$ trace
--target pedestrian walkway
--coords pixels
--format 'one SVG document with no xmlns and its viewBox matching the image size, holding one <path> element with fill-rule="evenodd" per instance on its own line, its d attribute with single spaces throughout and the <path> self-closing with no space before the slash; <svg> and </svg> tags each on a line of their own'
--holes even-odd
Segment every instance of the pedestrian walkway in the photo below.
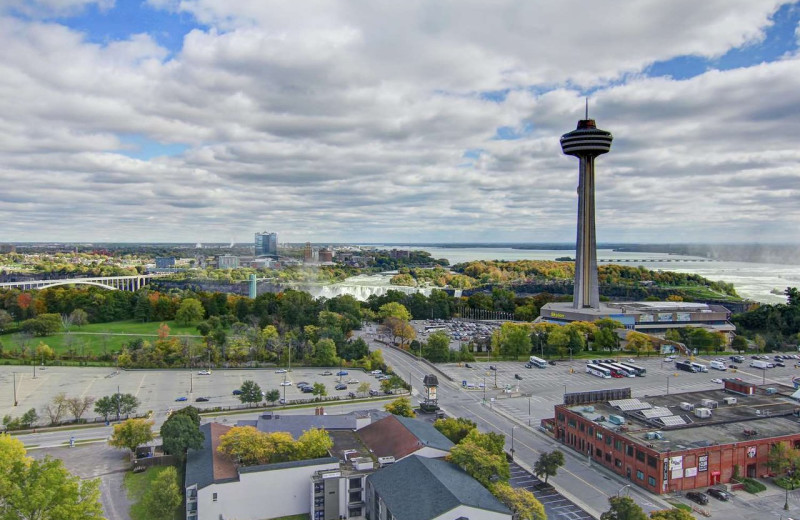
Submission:
<svg viewBox="0 0 800 520">
<path fill-rule="evenodd" d="M 532 492 L 539 501 L 543 504 L 548 520 L 592 520 L 592 516 L 556 491 L 552 486 L 546 485 L 539 479 L 516 463 L 512 461 L 510 465 L 511 475 L 509 482 L 512 487 L 525 489 Z"/>
</svg>

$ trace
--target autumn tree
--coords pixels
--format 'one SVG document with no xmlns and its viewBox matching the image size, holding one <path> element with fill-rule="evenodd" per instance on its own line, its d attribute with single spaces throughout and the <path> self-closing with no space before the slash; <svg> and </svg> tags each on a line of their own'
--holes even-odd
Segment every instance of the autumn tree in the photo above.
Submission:
<svg viewBox="0 0 800 520">
<path fill-rule="evenodd" d="M 43 411 L 50 421 L 50 425 L 56 425 L 61 422 L 68 409 L 68 401 L 65 393 L 62 392 L 55 395 L 50 402 L 44 406 Z"/>
<path fill-rule="evenodd" d="M 55 353 L 53 349 L 48 345 L 41 341 L 35 350 L 35 361 L 39 360 L 43 362 L 46 360 L 50 360 L 55 357 Z"/>
<path fill-rule="evenodd" d="M 231 457 L 243 465 L 253 465 L 296 460 L 299 447 L 298 443 L 286 432 L 263 433 L 250 426 L 234 427 L 220 437 L 218 451 Z"/>
<path fill-rule="evenodd" d="M 407 397 L 401 397 L 385 405 L 385 410 L 395 415 L 406 417 L 416 417 L 415 413 L 411 406 L 410 401 Z"/>
<path fill-rule="evenodd" d="M 76 308 L 70 313 L 69 317 L 72 324 L 78 327 L 82 327 L 88 323 L 88 316 L 87 312 L 80 308 Z"/>
<path fill-rule="evenodd" d="M 100 502 L 99 480 L 83 480 L 69 473 L 64 467 L 61 461 L 48 456 L 43 459 L 33 459 L 27 456 L 23 444 L 18 439 L 5 435 L 0 435 L 0 517 L 4 520 L 105 520 Z"/>
<path fill-rule="evenodd" d="M 492 493 L 512 511 L 517 519 L 522 520 L 547 520 L 546 512 L 542 503 L 537 500 L 533 493 L 523 488 L 514 488 L 506 483 L 499 482 L 492 485 L 490 489 Z"/>
<path fill-rule="evenodd" d="M 177 471 L 174 466 L 168 466 L 161 469 L 148 487 L 143 497 L 142 501 L 146 508 L 152 518 L 175 518 L 176 509 L 181 505 L 183 499 L 183 495 L 180 488 Z"/>
<path fill-rule="evenodd" d="M 154 436 L 152 429 L 154 422 L 143 419 L 129 419 L 119 424 L 114 425 L 112 435 L 107 444 L 117 448 L 124 448 L 129 449 L 133 454 L 136 448 L 153 440 Z"/>
<path fill-rule="evenodd" d="M 474 443 L 465 440 L 453 447 L 446 459 L 461 467 L 471 476 L 487 488 L 495 481 L 507 482 L 510 477 L 509 464 L 504 454 L 496 454 Z"/>
<path fill-rule="evenodd" d="M 411 320 L 412 318 L 411 314 L 405 306 L 397 302 L 390 302 L 381 306 L 378 311 L 378 315 L 382 320 L 391 317 L 407 322 Z"/>
<path fill-rule="evenodd" d="M 365 395 L 369 392 L 370 388 L 370 383 L 368 382 L 361 382 L 357 388 L 357 394 Z"/>
<path fill-rule="evenodd" d="M 84 397 L 73 397 L 67 399 L 67 406 L 70 412 L 74 417 L 76 422 L 81 420 L 82 417 L 95 401 L 95 397 L 86 396 Z"/>
<path fill-rule="evenodd" d="M 521 355 L 529 355 L 532 347 L 529 325 L 508 322 L 502 324 L 500 328 L 495 330 L 492 335 L 492 347 L 493 351 L 498 352 L 503 356 L 517 359 Z"/>
<path fill-rule="evenodd" d="M 333 441 L 326 430 L 318 428 L 311 428 L 303 433 L 297 441 L 297 453 L 299 458 L 306 459 L 319 458 L 328 456 L 333 446 Z"/>
<path fill-rule="evenodd" d="M 653 352 L 653 346 L 649 337 L 645 334 L 634 331 L 628 331 L 626 339 L 625 351 L 634 352 L 638 356 L 643 352 L 648 353 Z"/>
<path fill-rule="evenodd" d="M 194 298 L 184 298 L 181 302 L 180 306 L 176 312 L 175 319 L 179 324 L 186 325 L 196 322 L 198 322 L 203 319 L 205 312 L 201 302 Z"/>
<path fill-rule="evenodd" d="M 689 512 L 685 510 L 677 508 L 670 509 L 652 511 L 649 516 L 650 520 L 695 520 L 695 517 Z"/>
</svg>

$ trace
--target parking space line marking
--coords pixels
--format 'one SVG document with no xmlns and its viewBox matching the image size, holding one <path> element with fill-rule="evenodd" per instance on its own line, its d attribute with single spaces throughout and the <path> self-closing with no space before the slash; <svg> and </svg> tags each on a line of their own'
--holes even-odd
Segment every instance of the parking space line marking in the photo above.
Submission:
<svg viewBox="0 0 800 520">
<path fill-rule="evenodd" d="M 134 395 L 135 395 L 137 398 L 142 388 L 142 386 L 147 374 L 143 374 L 137 389 Z"/>
</svg>

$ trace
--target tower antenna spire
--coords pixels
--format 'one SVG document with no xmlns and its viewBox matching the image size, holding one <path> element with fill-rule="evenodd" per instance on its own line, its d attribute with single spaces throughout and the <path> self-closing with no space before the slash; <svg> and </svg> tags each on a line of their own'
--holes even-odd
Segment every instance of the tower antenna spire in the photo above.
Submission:
<svg viewBox="0 0 800 520">
<path fill-rule="evenodd" d="M 585 119 L 588 120 L 588 95 L 585 99 Z"/>
</svg>

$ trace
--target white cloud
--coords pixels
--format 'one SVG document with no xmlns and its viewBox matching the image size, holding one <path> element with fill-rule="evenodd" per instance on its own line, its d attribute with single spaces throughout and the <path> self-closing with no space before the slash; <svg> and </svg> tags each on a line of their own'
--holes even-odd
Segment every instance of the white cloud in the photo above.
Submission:
<svg viewBox="0 0 800 520">
<path fill-rule="evenodd" d="M 153 6 L 189 13 L 210 27 L 189 32 L 179 53 L 171 54 L 146 33 L 101 46 L 62 25 L 1 18 L 0 25 L 0 214 L 6 240 L 230 240 L 248 240 L 254 228 L 276 229 L 284 240 L 463 240 L 573 241 L 577 161 L 561 154 L 557 137 L 571 129 L 582 114 L 582 97 L 571 85 L 595 86 L 590 113 L 616 136 L 611 153 L 598 159 L 598 232 L 601 240 L 698 240 L 709 234 L 739 239 L 779 237 L 799 224 L 796 135 L 800 135 L 800 62 L 797 58 L 724 72 L 711 71 L 687 81 L 644 77 L 639 73 L 652 62 L 684 54 L 712 56 L 759 39 L 778 3 L 748 1 L 593 3 L 450 2 L 362 3 L 320 1 L 315 3 L 182 1 L 150 1 Z M 189 145 L 182 155 L 142 160 L 125 157 L 132 136 L 147 142 Z M 514 142 L 492 139 L 499 126 L 513 127 L 524 136 Z M 481 99 L 480 90 L 511 88 L 503 102 Z M 483 151 L 477 159 L 463 156 L 475 148 Z"/>
</svg>

